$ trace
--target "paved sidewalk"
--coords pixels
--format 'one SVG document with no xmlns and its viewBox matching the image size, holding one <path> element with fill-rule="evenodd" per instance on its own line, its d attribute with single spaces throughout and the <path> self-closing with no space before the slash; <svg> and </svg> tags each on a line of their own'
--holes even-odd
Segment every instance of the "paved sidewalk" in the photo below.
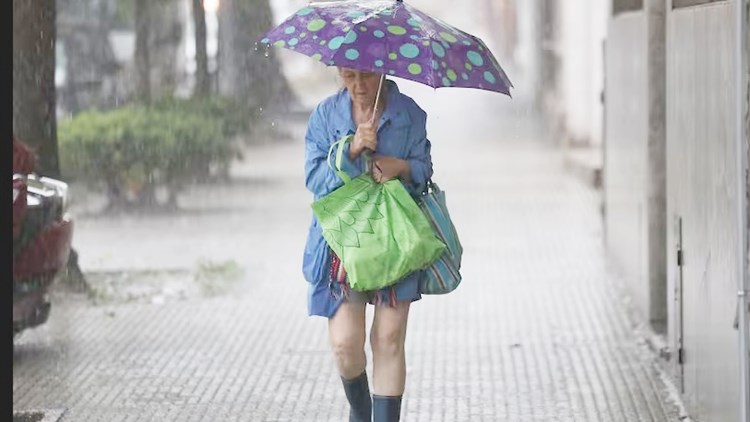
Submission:
<svg viewBox="0 0 750 422">
<path fill-rule="evenodd" d="M 236 169 L 235 183 L 219 188 L 196 187 L 181 204 L 188 210 L 175 216 L 117 218 L 80 218 L 75 239 L 86 271 L 149 269 L 191 270 L 202 259 L 236 262 L 245 275 L 220 295 L 148 303 L 94 304 L 77 295 L 60 295 L 54 304 L 50 321 L 38 329 L 26 332 L 16 341 L 13 368 L 14 409 L 68 408 L 64 422 L 125 421 L 346 421 L 347 408 L 328 348 L 325 320 L 306 317 L 306 285 L 300 273 L 301 254 L 310 217 L 310 196 L 303 187 L 302 140 L 250 149 L 247 161 Z M 632 330 L 605 266 L 597 194 L 564 171 L 561 154 L 543 143 L 530 115 L 502 100 L 478 94 L 461 114 L 447 112 L 471 93 L 434 94 L 440 100 L 429 110 L 436 180 L 444 190 L 465 249 L 462 287 L 446 297 L 426 297 L 412 307 L 407 344 L 407 388 L 401 417 L 404 422 L 475 421 L 592 421 L 597 422 L 678 421 L 668 391 L 649 352 Z M 431 93 L 418 92 L 418 100 L 429 103 Z"/>
</svg>

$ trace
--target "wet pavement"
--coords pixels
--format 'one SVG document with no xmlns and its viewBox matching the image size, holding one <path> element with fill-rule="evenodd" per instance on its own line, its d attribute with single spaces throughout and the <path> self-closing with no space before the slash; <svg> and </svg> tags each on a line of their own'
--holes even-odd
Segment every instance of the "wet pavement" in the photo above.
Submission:
<svg viewBox="0 0 750 422">
<path fill-rule="evenodd" d="M 182 210 L 170 215 L 115 217 L 93 215 L 79 197 L 75 241 L 83 268 L 105 288 L 92 298 L 62 290 L 56 294 L 49 322 L 16 338 L 13 367 L 13 409 L 68 409 L 62 421 L 346 421 L 347 407 L 328 347 L 325 320 L 306 315 L 306 284 L 301 274 L 301 255 L 310 218 L 311 195 L 304 189 L 302 125 L 287 125 L 295 140 L 254 146 L 234 169 L 232 182 L 222 186 L 197 186 L 181 197 Z M 605 264 L 598 193 L 564 170 L 562 154 L 547 141 L 534 115 L 522 102 L 474 91 L 433 91 L 401 83 L 429 113 L 428 134 L 432 141 L 435 179 L 446 192 L 449 207 L 464 246 L 463 283 L 452 295 L 424 298 L 412 306 L 407 343 L 407 387 L 402 409 L 402 421 L 581 421 L 679 421 L 669 384 L 627 315 L 626 304 Z"/>
</svg>

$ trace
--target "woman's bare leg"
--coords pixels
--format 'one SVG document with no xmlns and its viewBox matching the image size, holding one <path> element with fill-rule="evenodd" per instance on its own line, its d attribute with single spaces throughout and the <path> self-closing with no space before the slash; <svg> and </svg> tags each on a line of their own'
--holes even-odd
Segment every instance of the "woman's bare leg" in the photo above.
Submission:
<svg viewBox="0 0 750 422">
<path fill-rule="evenodd" d="M 349 422 L 371 422 L 372 408 L 372 401 L 369 389 L 369 384 L 366 372 L 366 356 L 364 351 L 365 335 L 365 303 L 349 302 L 341 305 L 334 316 L 329 319 L 329 335 L 331 345 L 347 399 L 350 405 Z"/>
<path fill-rule="evenodd" d="M 406 372 L 405 365 L 405 351 L 404 347 L 410 302 L 398 302 L 396 307 L 376 306 L 370 338 L 373 354 L 373 374 L 374 394 L 382 396 L 400 396 L 404 393 Z"/>
<path fill-rule="evenodd" d="M 365 327 L 366 323 L 365 316 L 365 303 L 351 302 L 346 302 L 341 304 L 334 316 L 329 319 L 329 337 L 331 346 L 340 375 L 346 379 L 352 379 L 360 375 L 366 368 L 366 357 L 364 349 L 366 332 Z"/>
</svg>

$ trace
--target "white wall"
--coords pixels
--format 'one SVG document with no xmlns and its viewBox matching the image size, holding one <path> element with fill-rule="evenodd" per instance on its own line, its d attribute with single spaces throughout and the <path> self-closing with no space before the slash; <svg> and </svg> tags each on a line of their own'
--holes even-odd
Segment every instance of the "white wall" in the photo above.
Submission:
<svg viewBox="0 0 750 422">
<path fill-rule="evenodd" d="M 536 98 L 538 90 L 540 90 L 541 76 L 540 70 L 541 26 L 538 8 L 541 0 L 519 0 L 517 4 L 518 22 L 518 44 L 516 50 L 516 69 L 508 70 L 516 87 L 513 91 L 514 98 Z M 523 79 L 516 82 L 519 75 L 523 75 Z"/>
<path fill-rule="evenodd" d="M 648 99 L 646 18 L 643 11 L 620 13 L 611 20 L 607 48 L 607 63 L 606 150 L 604 164 L 604 181 L 606 216 L 605 221 L 607 251 L 614 267 L 627 285 L 628 290 L 633 296 L 642 318 L 648 319 L 651 300 L 647 274 L 648 264 L 647 164 L 648 160 Z"/>
<path fill-rule="evenodd" d="M 600 99 L 604 81 L 603 42 L 606 36 L 608 19 L 610 12 L 610 2 L 599 0 L 558 0 L 557 6 L 559 13 L 557 19 L 559 38 L 557 47 L 561 60 L 562 69 L 558 77 L 561 113 L 566 134 L 573 140 L 598 145 L 602 144 L 602 125 L 603 109 Z"/>
<path fill-rule="evenodd" d="M 738 268 L 736 249 L 737 237 L 745 227 L 738 227 L 735 215 L 738 203 L 735 186 L 739 178 L 735 164 L 736 151 L 734 133 L 735 122 L 734 95 L 739 88 L 734 83 L 734 47 L 735 37 L 734 0 L 693 7 L 670 10 L 667 16 L 667 101 L 668 219 L 670 223 L 677 217 L 682 217 L 685 263 L 682 269 L 682 310 L 677 305 L 680 298 L 674 296 L 681 276 L 674 257 L 676 240 L 675 231 L 668 230 L 668 278 L 670 297 L 670 340 L 674 346 L 680 334 L 679 316 L 682 315 L 682 332 L 685 354 L 684 377 L 686 406 L 698 421 L 739 421 L 739 398 L 738 333 L 732 326 L 735 317 Z"/>
<path fill-rule="evenodd" d="M 605 69 L 604 42 L 607 36 L 609 18 L 611 13 L 611 3 L 608 1 L 594 0 L 590 0 L 589 5 L 591 9 L 591 29 L 589 43 L 589 47 L 591 50 L 590 64 L 592 71 L 592 79 L 591 77 L 592 88 L 589 93 L 589 103 L 591 108 L 590 133 L 590 140 L 592 144 L 600 146 L 603 142 L 603 127 L 604 109 L 601 97 L 604 89 L 605 79 Z"/>
</svg>

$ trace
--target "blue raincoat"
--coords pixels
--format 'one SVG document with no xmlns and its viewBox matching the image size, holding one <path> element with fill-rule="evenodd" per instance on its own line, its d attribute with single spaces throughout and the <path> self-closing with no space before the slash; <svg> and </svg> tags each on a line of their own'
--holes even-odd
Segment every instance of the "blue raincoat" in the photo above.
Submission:
<svg viewBox="0 0 750 422">
<path fill-rule="evenodd" d="M 411 169 L 411 183 L 403 182 L 406 188 L 414 197 L 421 192 L 433 173 L 430 151 L 431 145 L 426 136 L 426 113 L 408 96 L 401 94 L 395 82 L 387 80 L 385 84 L 386 106 L 378 123 L 378 142 L 377 153 L 407 160 Z M 351 101 L 348 90 L 344 89 L 320 103 L 313 112 L 309 120 L 305 141 L 305 163 L 306 185 L 316 200 L 328 194 L 344 183 L 326 161 L 330 146 L 345 135 L 355 133 L 356 127 L 351 114 Z M 330 283 L 330 271 L 331 253 L 323 237 L 320 225 L 313 215 L 303 258 L 303 275 L 309 283 L 308 314 L 332 318 L 343 300 L 339 295 L 332 294 Z M 376 294 L 395 296 L 396 301 L 417 300 L 421 298 L 418 286 L 420 271 L 408 275 L 393 286 L 380 290 Z M 361 157 L 351 161 L 348 155 L 349 143 L 344 146 L 342 169 L 353 179 L 365 170 L 365 161 Z"/>
</svg>

